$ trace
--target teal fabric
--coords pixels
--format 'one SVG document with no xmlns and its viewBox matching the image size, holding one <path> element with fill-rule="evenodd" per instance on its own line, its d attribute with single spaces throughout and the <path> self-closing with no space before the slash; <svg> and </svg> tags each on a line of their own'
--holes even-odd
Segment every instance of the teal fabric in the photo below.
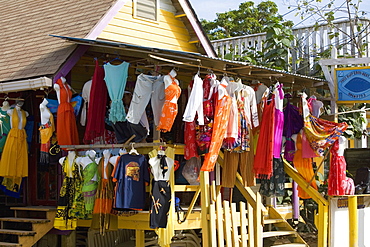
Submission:
<svg viewBox="0 0 370 247">
<path fill-rule="evenodd" d="M 0 114 L 1 112 L 0 119 L 0 152 L 2 152 L 7 138 L 9 132 L 11 128 L 10 123 L 10 117 L 7 113 L 6 111 L 1 110 L 1 107 L 0 110 Z"/>
<path fill-rule="evenodd" d="M 105 80 L 110 98 L 111 100 L 111 104 L 109 114 L 109 120 L 113 123 L 126 121 L 126 115 L 122 99 L 126 85 L 127 80 L 129 63 L 125 62 L 120 63 L 122 64 L 117 65 L 113 65 L 109 63 L 104 65 L 105 76 Z"/>
</svg>

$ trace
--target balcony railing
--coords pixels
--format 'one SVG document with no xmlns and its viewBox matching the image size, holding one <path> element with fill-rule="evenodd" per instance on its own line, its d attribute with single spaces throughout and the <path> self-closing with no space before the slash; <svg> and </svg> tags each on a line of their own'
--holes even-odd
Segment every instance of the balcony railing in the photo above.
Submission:
<svg viewBox="0 0 370 247">
<path fill-rule="evenodd" d="M 311 26 L 293 29 L 293 34 L 295 38 L 289 52 L 290 55 L 289 60 L 292 65 L 290 72 L 308 74 L 316 59 L 323 56 L 318 56 L 328 50 L 333 46 L 337 47 L 338 57 L 360 57 L 359 52 L 350 38 L 351 30 L 351 22 L 346 20 L 334 23 L 335 27 L 330 27 L 326 24 L 317 27 Z M 266 35 L 263 33 L 235 37 L 211 41 L 219 57 L 223 58 L 227 57 L 236 60 L 238 56 L 242 56 L 247 51 L 261 51 Z M 359 19 L 356 26 L 352 20 L 354 38 L 363 45 L 362 57 L 369 57 L 370 27 L 370 20 L 366 19 Z M 333 36 L 334 32 L 338 35 Z"/>
</svg>

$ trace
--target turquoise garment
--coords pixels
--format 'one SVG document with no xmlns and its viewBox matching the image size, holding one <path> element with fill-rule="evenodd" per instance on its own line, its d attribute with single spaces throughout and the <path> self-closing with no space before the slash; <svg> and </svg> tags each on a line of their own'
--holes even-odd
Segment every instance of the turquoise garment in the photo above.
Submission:
<svg viewBox="0 0 370 247">
<path fill-rule="evenodd" d="M 114 123 L 120 121 L 122 122 L 126 120 L 126 115 L 122 99 L 126 85 L 127 80 L 129 63 L 123 62 L 119 65 L 113 65 L 109 63 L 104 65 L 105 76 L 105 80 L 110 98 L 111 99 L 111 103 L 109 115 L 109 120 Z"/>
<path fill-rule="evenodd" d="M 10 117 L 7 113 L 7 111 L 3 111 L 0 107 L 0 114 L 1 112 L 0 119 L 0 152 L 2 152 L 7 138 L 9 132 L 11 128 L 10 123 Z"/>
</svg>

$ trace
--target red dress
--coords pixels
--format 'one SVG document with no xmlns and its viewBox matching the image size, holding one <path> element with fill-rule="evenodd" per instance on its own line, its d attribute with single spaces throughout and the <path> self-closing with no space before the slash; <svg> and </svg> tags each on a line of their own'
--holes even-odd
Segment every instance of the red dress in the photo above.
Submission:
<svg viewBox="0 0 370 247">
<path fill-rule="evenodd" d="M 78 133 L 75 116 L 74 114 L 74 110 L 71 104 L 72 93 L 70 87 L 65 83 L 63 83 L 61 79 L 58 79 L 56 83 L 60 88 L 60 96 L 59 94 L 60 100 L 59 105 L 57 111 L 57 137 L 59 145 L 79 145 L 79 140 Z"/>
<path fill-rule="evenodd" d="M 254 171 L 256 178 L 264 179 L 268 179 L 272 176 L 273 170 L 273 160 L 274 138 L 274 130 L 275 108 L 275 103 L 274 96 L 272 96 L 272 101 L 271 99 L 268 103 L 266 97 L 264 100 L 264 107 L 262 115 L 262 119 L 260 127 L 260 131 L 257 144 L 256 153 L 254 161 Z"/>
<path fill-rule="evenodd" d="M 344 156 L 338 154 L 339 146 L 339 140 L 337 140 L 333 145 L 330 151 L 332 155 L 331 158 L 329 174 L 328 185 L 328 195 L 335 196 L 342 195 L 346 195 L 345 191 L 347 186 L 346 175 L 346 162 Z"/>
<path fill-rule="evenodd" d="M 99 66 L 98 60 L 95 60 L 95 69 L 92 81 L 90 99 L 88 107 L 87 124 L 84 137 L 84 143 L 93 143 L 95 138 L 104 136 L 105 130 L 105 118 L 106 110 L 107 92 L 107 88 L 104 79 L 105 73 L 103 67 Z"/>
</svg>

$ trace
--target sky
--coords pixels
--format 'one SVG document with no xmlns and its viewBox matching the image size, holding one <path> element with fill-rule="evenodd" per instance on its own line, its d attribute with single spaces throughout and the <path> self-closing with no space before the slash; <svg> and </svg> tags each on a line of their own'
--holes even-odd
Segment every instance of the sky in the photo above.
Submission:
<svg viewBox="0 0 370 247">
<path fill-rule="evenodd" d="M 214 20 L 216 17 L 216 13 L 220 13 L 234 9 L 238 9 L 239 4 L 246 1 L 238 0 L 190 0 L 191 3 L 197 14 L 199 19 Z M 308 18 L 302 22 L 300 15 L 295 16 L 296 12 L 293 7 L 290 9 L 287 7 L 296 5 L 296 0 L 272 0 L 277 4 L 279 9 L 279 13 L 283 15 L 285 19 L 293 21 L 295 25 L 300 26 L 305 26 L 309 25 L 314 24 L 315 21 L 313 17 Z M 364 0 L 360 5 L 360 10 L 367 10 L 367 18 L 370 18 L 370 0 Z M 343 0 L 335 0 L 335 5 L 339 6 L 345 1 Z M 322 0 L 321 6 L 326 5 L 330 0 Z M 256 7 L 262 0 L 254 0 Z M 292 12 L 288 14 L 288 12 Z"/>
</svg>

